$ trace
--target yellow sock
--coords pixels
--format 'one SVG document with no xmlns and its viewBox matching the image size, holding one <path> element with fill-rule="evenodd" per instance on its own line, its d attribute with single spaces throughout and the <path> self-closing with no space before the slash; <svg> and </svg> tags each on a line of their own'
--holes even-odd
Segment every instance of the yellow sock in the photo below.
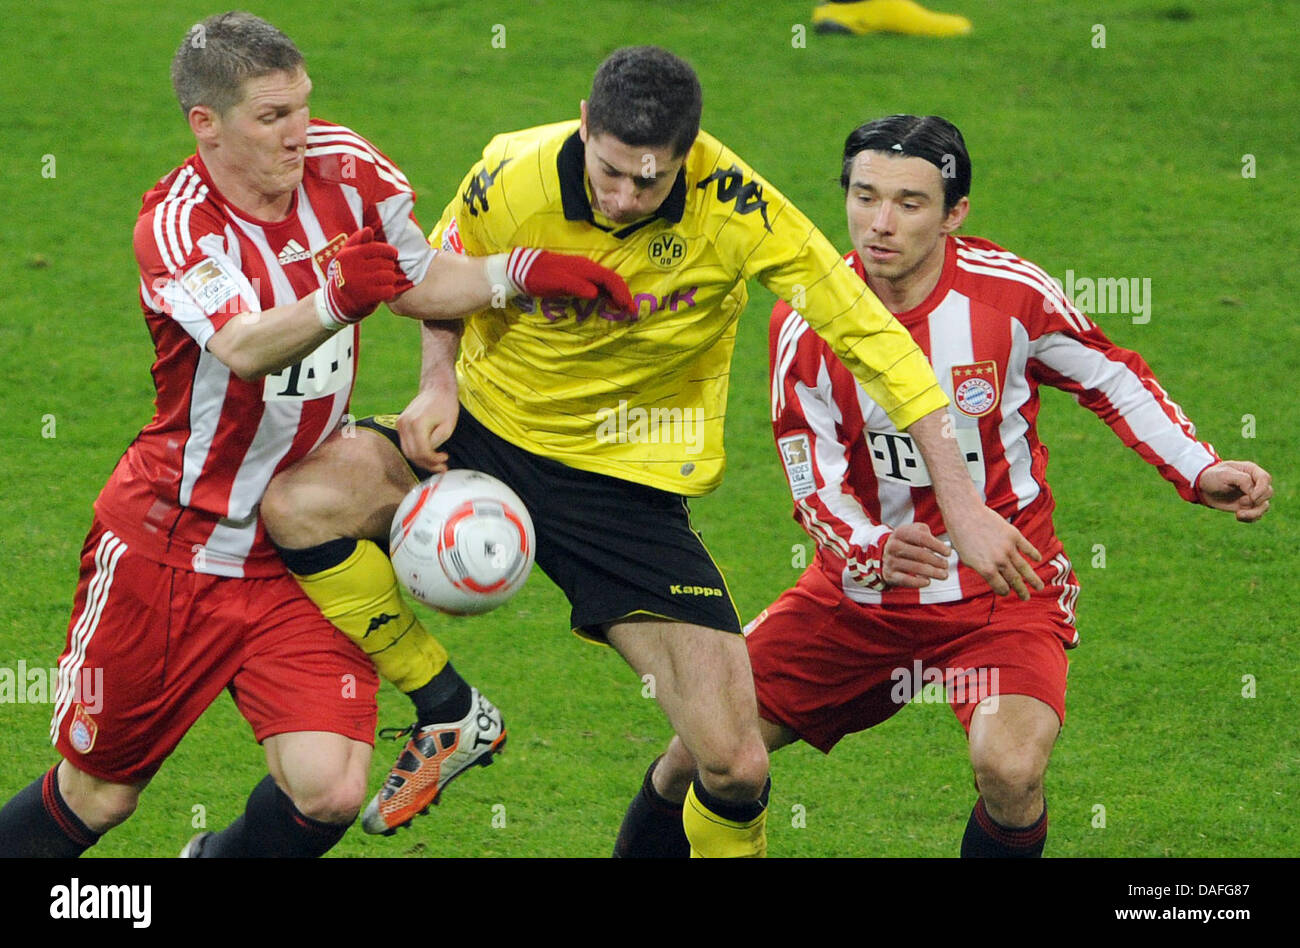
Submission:
<svg viewBox="0 0 1300 948">
<path fill-rule="evenodd" d="M 766 853 L 766 840 L 765 831 L 766 807 L 754 818 L 743 822 L 728 819 L 712 811 L 699 800 L 693 784 L 687 794 L 683 809 L 683 823 L 690 845 L 692 858 L 709 857 L 713 858 L 764 857 Z"/>
<path fill-rule="evenodd" d="M 448 663 L 448 652 L 422 625 L 402 597 L 389 558 L 376 544 L 368 540 L 359 540 L 353 553 L 339 565 L 310 575 L 295 575 L 303 590 L 329 620 L 368 655 L 382 676 L 404 692 L 411 692 L 427 683 Z"/>
</svg>

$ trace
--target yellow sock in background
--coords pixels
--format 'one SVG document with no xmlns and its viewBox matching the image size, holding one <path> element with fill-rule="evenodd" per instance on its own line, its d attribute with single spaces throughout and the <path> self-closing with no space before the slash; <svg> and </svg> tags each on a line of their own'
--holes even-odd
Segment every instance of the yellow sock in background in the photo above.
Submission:
<svg viewBox="0 0 1300 948">
<path fill-rule="evenodd" d="M 353 553 L 338 565 L 310 575 L 295 575 L 303 590 L 329 620 L 360 647 L 370 657 L 380 674 L 404 692 L 410 692 L 428 683 L 448 662 L 448 652 L 422 625 L 402 597 L 389 558 L 373 541 L 359 540 Z"/>
</svg>

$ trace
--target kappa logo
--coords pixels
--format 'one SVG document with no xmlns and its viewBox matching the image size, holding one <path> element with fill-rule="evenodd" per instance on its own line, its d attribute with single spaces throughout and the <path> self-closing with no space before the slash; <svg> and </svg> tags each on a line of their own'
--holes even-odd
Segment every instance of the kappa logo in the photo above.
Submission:
<svg viewBox="0 0 1300 948">
<path fill-rule="evenodd" d="M 486 213 L 489 209 L 487 194 L 505 165 L 513 159 L 506 158 L 501 161 L 493 171 L 489 173 L 486 169 L 482 170 L 471 180 L 462 197 L 467 209 L 472 216 L 477 216 L 480 210 Z"/>
<path fill-rule="evenodd" d="M 368 635 L 390 622 L 398 618 L 396 614 L 386 614 L 382 613 L 371 618 L 367 629 L 365 635 Z"/>
<path fill-rule="evenodd" d="M 277 262 L 283 265 L 308 259 L 312 256 L 310 252 L 302 247 L 295 239 L 291 238 L 280 251 L 277 256 Z"/>
<path fill-rule="evenodd" d="M 678 266 L 685 259 L 687 246 L 685 240 L 672 232 L 654 236 L 649 242 L 647 249 L 647 256 L 651 263 L 659 269 L 670 270 Z"/>
<path fill-rule="evenodd" d="M 952 366 L 951 373 L 954 402 L 960 411 L 971 417 L 979 417 L 989 414 L 998 406 L 1000 394 L 996 361 L 987 360 L 976 363 Z"/>
<path fill-rule="evenodd" d="M 720 588 L 714 587 L 706 587 L 697 585 L 675 584 L 669 585 L 669 593 L 672 595 L 688 595 L 708 597 L 719 597 L 723 596 L 723 592 Z"/>
<path fill-rule="evenodd" d="M 767 213 L 768 202 L 764 199 L 762 186 L 753 181 L 745 181 L 739 167 L 733 163 L 729 169 L 715 171 L 697 184 L 697 188 L 705 191 L 711 182 L 717 181 L 717 198 L 721 203 L 734 202 L 736 210 L 740 215 L 746 215 L 756 210 L 760 212 L 766 231 L 772 232 Z"/>
</svg>

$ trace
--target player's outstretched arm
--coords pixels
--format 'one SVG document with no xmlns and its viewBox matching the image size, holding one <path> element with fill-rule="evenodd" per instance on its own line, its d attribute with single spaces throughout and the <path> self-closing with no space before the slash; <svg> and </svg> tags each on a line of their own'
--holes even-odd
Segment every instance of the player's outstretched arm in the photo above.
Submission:
<svg viewBox="0 0 1300 948">
<path fill-rule="evenodd" d="M 1197 482 L 1198 496 L 1204 505 L 1217 509 L 1233 512 L 1239 522 L 1256 522 L 1268 511 L 1273 493 L 1270 474 L 1261 467 L 1249 461 L 1226 460 L 1204 469 Z"/>
<path fill-rule="evenodd" d="M 504 306 L 509 297 L 522 294 L 537 297 L 578 297 L 586 300 L 606 296 L 620 311 L 633 311 L 631 295 L 624 280 L 616 273 L 584 257 L 527 248 L 515 248 L 509 252 L 485 257 L 469 257 L 450 252 L 439 253 L 430 265 L 422 281 L 390 303 L 390 308 L 399 315 L 425 320 L 456 319 L 482 309 Z"/>
<path fill-rule="evenodd" d="M 959 456 L 954 438 L 945 436 L 943 432 L 946 409 L 937 409 L 912 424 L 907 430 L 923 455 L 948 534 L 961 560 L 981 575 L 998 595 L 1006 595 L 1011 589 L 1023 600 L 1030 598 L 1027 586 L 1042 590 L 1043 583 L 1023 557 L 1041 560 L 1041 554 L 1011 524 L 985 505 Z"/>
<path fill-rule="evenodd" d="M 352 234 L 329 265 L 324 286 L 294 303 L 255 313 L 244 313 L 228 321 L 207 343 L 208 350 L 244 381 L 254 381 L 294 363 L 310 354 L 331 334 L 362 319 L 408 284 L 398 266 L 398 249 L 375 239 L 369 227 Z"/>
</svg>

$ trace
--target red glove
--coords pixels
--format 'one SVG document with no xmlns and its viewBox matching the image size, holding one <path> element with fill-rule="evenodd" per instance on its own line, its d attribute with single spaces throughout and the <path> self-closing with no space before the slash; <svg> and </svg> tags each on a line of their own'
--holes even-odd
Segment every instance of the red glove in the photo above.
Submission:
<svg viewBox="0 0 1300 948">
<path fill-rule="evenodd" d="M 552 297 L 573 296 L 586 299 L 595 299 L 602 294 L 610 299 L 616 307 L 626 312 L 634 311 L 632 297 L 624 279 L 615 272 L 585 257 L 520 247 L 512 250 L 506 259 L 506 274 L 509 281 L 518 292 L 537 297 Z"/>
<path fill-rule="evenodd" d="M 365 227 L 351 235 L 327 268 L 326 281 L 317 298 L 317 311 L 325 328 L 337 328 L 357 322 L 374 311 L 380 303 L 390 300 L 410 286 L 398 264 L 398 250 L 390 244 L 374 240 L 373 229 Z"/>
</svg>

